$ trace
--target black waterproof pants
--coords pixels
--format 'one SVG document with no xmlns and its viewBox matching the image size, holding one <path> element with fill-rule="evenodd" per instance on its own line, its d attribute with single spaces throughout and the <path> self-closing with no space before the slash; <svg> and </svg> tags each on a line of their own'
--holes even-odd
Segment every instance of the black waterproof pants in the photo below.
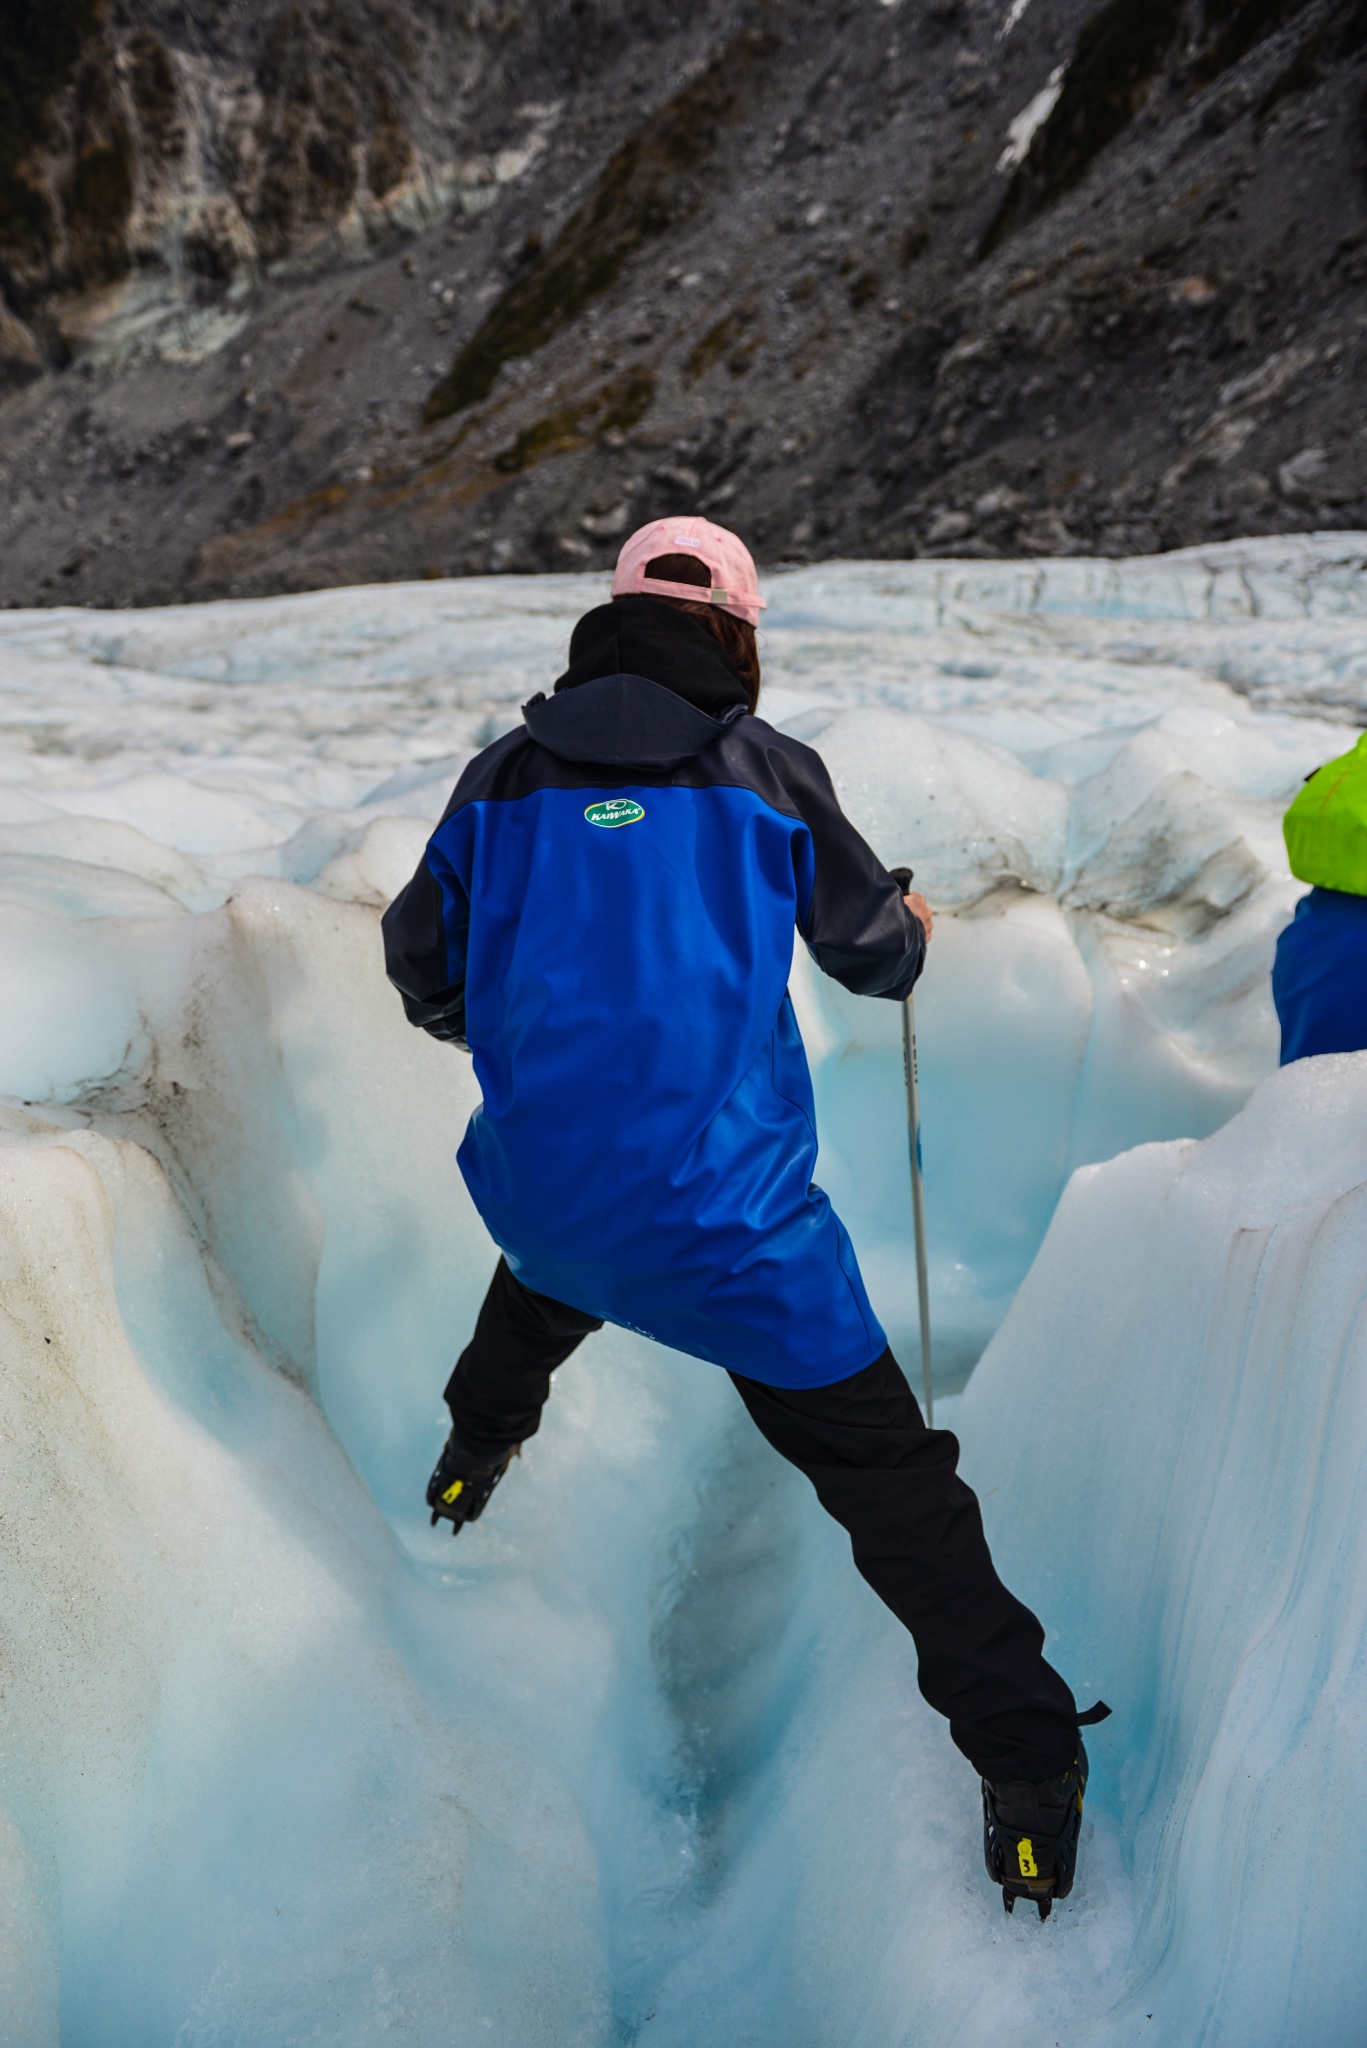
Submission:
<svg viewBox="0 0 1367 2048">
<path fill-rule="evenodd" d="M 889 1350 L 852 1378 L 813 1390 L 780 1389 L 730 1374 L 753 1420 L 773 1447 L 810 1480 L 823 1507 L 849 1532 L 856 1568 L 915 1638 L 920 1689 L 929 1703 L 949 1719 L 952 1739 L 978 1772 L 993 1781 L 1046 1781 L 1068 1767 L 1076 1754 L 1077 1708 L 1071 1691 L 1043 1656 L 1044 1633 L 1035 1616 L 1002 1585 L 991 1560 L 975 1494 L 957 1475 L 958 1442 L 951 1432 L 927 1429 L 910 1387 Z M 469 1453 L 496 1459 L 535 1433 L 555 1369 L 601 1321 L 523 1287 L 501 1258 L 472 1336 L 445 1390 L 457 1441 Z"/>
</svg>

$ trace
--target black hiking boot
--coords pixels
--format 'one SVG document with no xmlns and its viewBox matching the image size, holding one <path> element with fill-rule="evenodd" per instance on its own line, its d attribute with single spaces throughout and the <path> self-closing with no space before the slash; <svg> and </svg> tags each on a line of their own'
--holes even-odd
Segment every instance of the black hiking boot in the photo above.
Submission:
<svg viewBox="0 0 1367 2048">
<path fill-rule="evenodd" d="M 426 1499 L 431 1511 L 432 1527 L 443 1518 L 451 1522 L 453 1536 L 458 1535 L 464 1524 L 478 1520 L 513 1457 L 521 1453 L 518 1445 L 492 1464 L 474 1458 L 459 1447 L 453 1435 L 449 1438 L 427 1487 Z"/>
<path fill-rule="evenodd" d="M 1002 1885 L 1004 1909 L 1011 1912 L 1018 1897 L 1035 1901 L 1041 1921 L 1048 1918 L 1055 1900 L 1067 1897 L 1073 1887 L 1088 1765 L 1085 1747 L 1079 1737 L 1076 1761 L 1064 1774 L 1043 1784 L 983 1782 L 985 1860 L 991 1881 Z"/>
</svg>

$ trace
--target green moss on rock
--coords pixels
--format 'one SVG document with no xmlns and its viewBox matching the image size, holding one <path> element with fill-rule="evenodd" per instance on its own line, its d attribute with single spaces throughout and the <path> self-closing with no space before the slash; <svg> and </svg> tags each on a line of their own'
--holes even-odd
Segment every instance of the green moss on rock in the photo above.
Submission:
<svg viewBox="0 0 1367 2048">
<path fill-rule="evenodd" d="M 612 156 L 592 194 L 567 222 L 554 241 L 503 294 L 429 396 L 424 417 L 429 424 L 457 413 L 487 397 L 504 362 L 533 354 L 578 317 L 592 300 L 609 289 L 632 253 L 694 215 L 706 195 L 706 168 L 726 125 L 753 106 L 757 74 L 777 50 L 777 39 L 764 30 L 749 28 L 727 42 L 698 77 L 667 102 Z"/>
<path fill-rule="evenodd" d="M 754 306 L 745 306 L 732 311 L 714 324 L 693 347 L 684 363 L 684 376 L 690 382 L 699 380 L 717 363 L 726 357 L 732 375 L 740 375 L 749 367 L 757 345 L 757 337 L 746 338 L 746 332 L 754 318 Z"/>
<path fill-rule="evenodd" d="M 655 396 L 656 380 L 651 372 L 637 372 L 607 385 L 592 397 L 533 422 L 492 459 L 494 470 L 506 475 L 522 473 L 548 457 L 568 453 L 587 444 L 595 435 L 611 429 L 628 430 L 643 418 Z"/>
</svg>

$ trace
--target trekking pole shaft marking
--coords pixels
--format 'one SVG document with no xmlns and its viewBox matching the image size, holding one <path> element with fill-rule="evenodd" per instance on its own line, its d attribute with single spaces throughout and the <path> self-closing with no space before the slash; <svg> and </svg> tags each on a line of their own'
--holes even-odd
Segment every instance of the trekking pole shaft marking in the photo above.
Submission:
<svg viewBox="0 0 1367 2048">
<path fill-rule="evenodd" d="M 927 1426 L 933 1427 L 933 1396 L 926 1235 L 920 1137 L 919 1095 L 913 996 L 908 995 L 902 1007 L 904 1067 L 906 1084 L 912 1199 L 925 1408 Z"/>
</svg>

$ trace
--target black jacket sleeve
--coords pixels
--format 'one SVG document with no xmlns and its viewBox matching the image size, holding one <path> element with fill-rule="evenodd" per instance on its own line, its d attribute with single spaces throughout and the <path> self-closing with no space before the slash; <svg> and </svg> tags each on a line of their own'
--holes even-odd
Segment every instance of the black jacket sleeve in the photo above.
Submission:
<svg viewBox="0 0 1367 2048">
<path fill-rule="evenodd" d="M 465 1037 L 465 979 L 449 984 L 448 935 L 443 915 L 442 893 L 425 855 L 413 877 L 383 915 L 382 924 L 387 975 L 400 992 L 408 1020 L 440 1039 L 468 1050 Z"/>
<path fill-rule="evenodd" d="M 900 886 L 843 813 L 826 767 L 814 750 L 789 740 L 785 748 L 783 781 L 797 811 L 811 832 L 815 859 L 815 883 L 806 917 L 798 927 L 817 966 L 854 993 L 903 1000 L 910 994 L 925 961 L 926 937 L 919 920 L 906 907 Z"/>
</svg>

